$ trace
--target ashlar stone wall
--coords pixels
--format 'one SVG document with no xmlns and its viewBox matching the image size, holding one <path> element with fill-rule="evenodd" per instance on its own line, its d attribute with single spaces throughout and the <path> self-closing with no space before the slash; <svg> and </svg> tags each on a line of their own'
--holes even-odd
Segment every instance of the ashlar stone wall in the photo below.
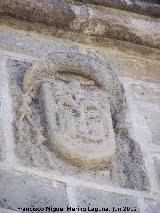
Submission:
<svg viewBox="0 0 160 213">
<path fill-rule="evenodd" d="M 159 15 L 156 8 L 160 5 L 155 1 L 154 3 L 137 1 L 132 3 L 132 8 L 122 1 L 116 2 L 104 1 L 97 5 L 97 1 L 32 1 L 18 1 L 0 2 L 0 46 L 0 213 L 27 212 L 116 212 L 160 213 L 160 86 L 159 23 Z M 136 4 L 139 9 L 135 11 Z M 154 6 L 155 10 L 151 10 Z"/>
</svg>

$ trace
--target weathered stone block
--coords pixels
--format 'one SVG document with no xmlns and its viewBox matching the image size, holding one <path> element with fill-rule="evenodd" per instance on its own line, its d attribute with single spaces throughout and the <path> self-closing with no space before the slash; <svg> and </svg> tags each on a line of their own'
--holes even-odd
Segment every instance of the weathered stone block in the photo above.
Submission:
<svg viewBox="0 0 160 213">
<path fill-rule="evenodd" d="M 24 208 L 31 207 L 44 208 L 44 213 L 46 207 L 54 207 L 65 208 L 64 211 L 65 213 L 67 202 L 65 194 L 65 187 L 63 183 L 55 182 L 45 179 L 37 177 L 34 177 L 25 173 L 25 174 L 13 172 L 14 171 L 8 171 L 0 169 L 0 207 L 13 210 L 18 210 L 18 208 Z"/>
<path fill-rule="evenodd" d="M 84 208 L 88 208 L 89 206 L 89 209 L 96 208 L 98 208 L 98 210 L 103 211 L 102 208 L 106 208 L 106 212 L 130 212 L 131 210 L 131 212 L 136 209 L 135 213 L 140 213 L 139 207 L 138 207 L 136 198 L 135 198 L 131 196 L 113 193 L 103 191 L 99 190 L 91 189 L 82 187 L 78 187 L 73 189 L 75 194 L 75 198 L 77 203 L 77 206 Z M 108 207 L 108 211 L 107 210 Z"/>
<path fill-rule="evenodd" d="M 159 213 L 160 211 L 160 202 L 159 204 L 155 201 L 151 199 L 147 199 L 146 197 L 145 202 L 146 208 L 145 209 L 145 213 Z"/>
<path fill-rule="evenodd" d="M 0 213 L 18 213 L 18 211 L 11 210 L 2 208 L 0 208 Z"/>
<path fill-rule="evenodd" d="M 0 57 L 0 68 L 1 66 L 0 74 L 1 78 L 0 85 L 0 161 L 4 159 L 5 157 L 5 147 L 4 134 L 4 130 L 3 125 L 4 121 L 3 117 L 4 119 L 4 107 L 5 107 L 3 102 L 4 98 L 5 91 L 5 87 L 4 85 L 6 82 L 4 78 L 4 64 L 5 60 L 4 57 Z M 6 125 L 7 127 L 7 124 Z"/>
<path fill-rule="evenodd" d="M 0 96 L 0 161 L 5 158 L 5 152 L 4 143 L 4 139 L 2 127 L 2 106 L 1 93 Z"/>
<path fill-rule="evenodd" d="M 7 61 L 7 69 L 9 77 L 9 87 L 12 95 L 12 99 L 14 115 L 14 126 L 16 146 L 15 151 L 17 156 L 23 164 L 38 167 L 43 170 L 47 168 L 56 173 L 67 174 L 85 180 L 90 180 L 100 183 L 112 182 L 124 187 L 128 187 L 134 189 L 146 190 L 149 186 L 148 180 L 143 166 L 141 151 L 138 145 L 130 137 L 128 133 L 128 125 L 126 121 L 126 105 L 123 88 L 116 74 L 104 63 L 100 59 L 94 58 L 88 55 L 69 52 L 48 55 L 46 59 L 38 61 L 34 63 L 30 61 L 10 60 Z M 51 86 L 51 91 L 43 87 L 46 85 Z"/>
<path fill-rule="evenodd" d="M 86 86 L 86 89 L 83 84 L 91 83 L 92 82 L 87 82 L 87 78 L 82 79 L 81 83 L 77 80 L 72 80 L 77 76 L 72 75 L 67 86 L 64 81 L 55 81 L 53 87 L 48 83 L 42 84 L 41 89 L 41 95 L 44 107 L 45 114 L 46 120 L 46 126 L 50 139 L 49 145 L 52 150 L 58 152 L 60 156 L 68 161 L 72 164 L 80 167 L 87 168 L 98 168 L 107 167 L 109 164 L 112 157 L 115 152 L 115 138 L 113 130 L 112 121 L 108 99 L 107 94 L 98 89 L 94 84 L 94 88 L 90 89 Z"/>
<path fill-rule="evenodd" d="M 136 113 L 140 115 L 142 124 L 141 122 L 141 125 L 139 121 L 139 123 L 144 133 L 145 129 L 147 131 L 146 138 L 148 133 L 148 142 L 151 143 L 156 144 L 160 144 L 160 120 L 158 119 L 156 119 L 160 117 L 160 88 L 157 86 L 150 85 L 146 86 L 138 84 L 131 84 L 130 89 L 131 87 L 131 93 L 133 96 L 133 104 L 135 105 Z M 139 119 L 138 115 L 137 117 L 137 121 Z"/>
<path fill-rule="evenodd" d="M 160 188 L 160 159 L 156 159 L 155 158 L 154 163 L 156 174 L 156 176 L 157 182 Z"/>
<path fill-rule="evenodd" d="M 126 1 L 120 0 L 113 0 L 115 1 L 109 0 L 101 0 L 103 1 L 96 0 L 80 0 L 82 1 L 85 3 L 88 3 L 100 5 L 112 7 L 114 7 L 118 9 L 120 9 L 132 11 L 138 13 L 147 14 L 155 16 L 159 16 L 159 9 L 158 11 L 159 6 L 158 3 L 160 2 L 157 0 L 139 0 L 135 1 L 131 0 Z M 155 6 L 154 2 L 158 4 Z M 77 1 L 81 1 L 79 0 L 77 0 Z M 141 3 L 142 1 L 143 3 L 143 4 Z"/>
</svg>

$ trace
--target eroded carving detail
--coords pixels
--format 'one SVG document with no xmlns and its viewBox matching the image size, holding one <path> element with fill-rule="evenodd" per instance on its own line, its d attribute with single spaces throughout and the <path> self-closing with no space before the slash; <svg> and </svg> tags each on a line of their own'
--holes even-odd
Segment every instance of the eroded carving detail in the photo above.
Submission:
<svg viewBox="0 0 160 213">
<path fill-rule="evenodd" d="M 106 167 L 110 161 L 115 151 L 115 141 L 110 110 L 107 94 L 96 87 L 89 88 L 83 85 L 87 84 L 82 84 L 77 80 L 70 80 L 67 84 L 62 81 L 55 81 L 55 83 L 52 87 L 49 83 L 42 84 L 41 89 L 41 95 L 43 102 L 47 122 L 47 126 L 50 139 L 49 147 L 53 150 L 57 151 L 60 155 L 71 163 L 81 167 L 91 168 L 102 167 L 102 165 Z"/>
<path fill-rule="evenodd" d="M 48 76 L 39 76 L 39 79 L 34 82 L 34 84 L 30 84 L 22 98 L 22 103 L 18 109 L 19 119 L 17 126 L 17 128 L 20 133 L 19 140 L 23 142 L 25 135 L 25 122 L 27 122 L 30 127 L 30 131 L 35 133 L 37 140 L 36 144 L 38 146 L 47 141 L 47 146 L 52 150 L 57 152 L 59 156 L 65 159 L 71 163 L 82 168 L 97 168 L 108 167 L 115 151 L 115 140 L 107 92 L 100 89 L 96 84 L 96 82 L 85 77 L 74 73 L 64 73 L 55 72 L 53 76 L 48 72 Z M 41 92 L 41 97 L 39 97 L 42 101 L 42 105 L 44 106 L 45 117 L 47 125 L 48 138 L 45 138 L 40 128 L 34 126 L 32 119 L 32 111 L 31 107 L 33 100 L 39 99 L 38 98 L 39 88 Z"/>
<path fill-rule="evenodd" d="M 21 83 L 17 85 L 17 79 L 11 79 L 13 87 L 12 89 L 14 98 L 18 91 L 18 101 L 15 99 L 15 107 L 19 111 L 16 115 L 16 132 L 17 140 L 16 151 L 18 156 L 25 164 L 37 166 L 41 168 L 50 168 L 54 171 L 59 173 L 72 175 L 84 179 L 84 175 L 88 180 L 102 182 L 110 181 L 124 187 L 146 190 L 149 186 L 148 180 L 145 172 L 143 160 L 140 148 L 135 141 L 131 139 L 128 133 L 129 124 L 126 119 L 127 109 L 123 88 L 117 77 L 111 69 L 99 61 L 88 56 L 77 54 L 64 54 L 61 53 L 53 56 L 47 56 L 47 59 L 36 62 L 28 69 L 29 65 L 21 63 L 18 69 L 16 67 L 17 75 L 19 77 L 19 70 L 22 67 L 23 74 L 21 74 Z M 12 70 L 13 76 L 15 78 L 15 70 Z M 95 173 L 95 169 L 100 170 Z"/>
</svg>

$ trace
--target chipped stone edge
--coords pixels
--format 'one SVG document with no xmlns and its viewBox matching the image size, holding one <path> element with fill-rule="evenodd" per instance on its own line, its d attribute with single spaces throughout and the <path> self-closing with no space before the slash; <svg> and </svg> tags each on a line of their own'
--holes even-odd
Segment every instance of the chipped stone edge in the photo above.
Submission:
<svg viewBox="0 0 160 213">
<path fill-rule="evenodd" d="M 108 7 L 112 7 L 118 9 L 127 10 L 136 13 L 147 15 L 155 17 L 160 17 L 160 5 L 157 3 L 151 3 L 143 1 L 144 2 L 134 1 L 134 2 L 130 0 L 113 0 L 115 1 L 109 0 L 105 0 L 101 1 L 97 0 L 74 0 L 76 1 L 86 3 L 98 5 Z"/>
<path fill-rule="evenodd" d="M 110 8 L 96 8 L 91 5 L 77 5 L 73 3 L 65 2 L 66 3 L 55 1 L 51 2 L 48 0 L 39 0 L 38 2 L 35 0 L 30 1 L 30 0 L 25 1 L 19 0 L 0 0 L 0 17 L 7 16 L 15 18 L 19 20 L 28 21 L 32 23 L 39 23 L 44 24 L 48 26 L 55 26 L 70 32 L 77 32 L 83 34 L 81 35 L 89 36 L 93 35 L 103 39 L 107 38 L 111 38 L 114 40 L 125 41 L 136 44 L 159 49 L 160 45 L 158 35 L 160 31 L 160 24 L 159 19 L 148 17 L 141 15 L 132 13 L 132 17 L 128 11 L 117 10 L 117 12 Z M 160 7 L 157 3 L 154 8 L 158 7 L 160 12 Z M 144 22 L 144 29 L 139 27 Z M 148 30 L 148 26 L 155 31 Z M 95 27 L 91 24 L 94 22 Z"/>
</svg>

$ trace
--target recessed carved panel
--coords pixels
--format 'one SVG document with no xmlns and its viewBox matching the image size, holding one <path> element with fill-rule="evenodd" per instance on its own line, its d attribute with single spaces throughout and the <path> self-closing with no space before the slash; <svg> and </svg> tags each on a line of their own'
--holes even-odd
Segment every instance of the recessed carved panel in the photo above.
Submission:
<svg viewBox="0 0 160 213">
<path fill-rule="evenodd" d="M 15 122 L 16 152 L 17 156 L 25 165 L 34 166 L 44 169 L 49 169 L 57 174 L 66 175 L 95 182 L 117 184 L 121 186 L 137 189 L 147 190 L 149 186 L 148 180 L 144 169 L 144 165 L 141 151 L 137 143 L 130 138 L 128 131 L 130 123 L 126 118 L 127 110 L 127 106 L 124 94 L 124 90 L 113 70 L 98 60 L 85 55 L 78 54 L 72 55 L 60 53 L 56 55 L 47 57 L 46 59 L 31 63 L 30 62 L 12 61 L 8 61 L 8 67 L 10 79 L 10 89 L 12 93 L 15 111 Z"/>
</svg>

